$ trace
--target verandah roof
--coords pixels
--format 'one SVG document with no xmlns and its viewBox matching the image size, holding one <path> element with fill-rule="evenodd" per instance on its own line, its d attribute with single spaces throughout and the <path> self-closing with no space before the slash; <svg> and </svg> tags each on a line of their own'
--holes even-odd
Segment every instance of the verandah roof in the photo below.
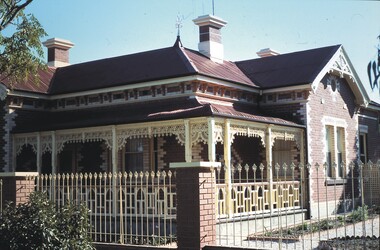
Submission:
<svg viewBox="0 0 380 250">
<path fill-rule="evenodd" d="M 279 118 L 262 115 L 255 106 L 241 104 L 227 105 L 202 102 L 193 97 L 184 97 L 154 101 L 132 103 L 128 105 L 112 105 L 104 107 L 97 107 L 81 109 L 50 112 L 46 111 L 38 111 L 18 110 L 16 120 L 17 127 L 15 128 L 14 133 L 24 133 L 31 132 L 90 127 L 145 122 L 169 120 L 211 116 L 232 118 L 263 123 L 289 126 L 296 127 L 303 127 L 302 125 Z"/>
</svg>

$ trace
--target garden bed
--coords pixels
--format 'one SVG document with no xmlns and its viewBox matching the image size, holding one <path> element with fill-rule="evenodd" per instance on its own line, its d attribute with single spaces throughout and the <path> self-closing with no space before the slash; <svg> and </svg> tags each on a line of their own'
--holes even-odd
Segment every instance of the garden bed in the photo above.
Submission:
<svg viewBox="0 0 380 250">
<path fill-rule="evenodd" d="M 281 238 L 281 241 L 291 242 L 298 241 L 304 238 L 308 238 L 312 235 L 320 232 L 329 230 L 332 231 L 337 231 L 343 229 L 352 225 L 353 227 L 355 223 L 364 221 L 378 219 L 379 209 L 373 209 L 369 211 L 365 205 L 364 208 L 359 207 L 359 208 L 348 215 L 340 215 L 335 217 L 312 222 L 309 221 L 302 224 L 296 225 L 290 227 L 282 228 L 264 232 L 258 234 L 256 233 L 248 236 L 248 240 L 260 240 L 279 241 Z"/>
<path fill-rule="evenodd" d="M 380 249 L 380 238 L 375 236 L 371 237 L 351 237 L 347 236 L 345 237 L 335 238 L 328 240 L 320 240 L 318 249 L 324 250 L 337 249 L 353 250 L 358 249 L 376 250 Z"/>
</svg>

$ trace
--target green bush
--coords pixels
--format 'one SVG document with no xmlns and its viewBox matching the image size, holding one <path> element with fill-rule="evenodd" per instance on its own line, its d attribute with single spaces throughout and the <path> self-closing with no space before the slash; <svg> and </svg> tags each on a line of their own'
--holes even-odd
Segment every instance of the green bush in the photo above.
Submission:
<svg viewBox="0 0 380 250">
<path fill-rule="evenodd" d="M 349 219 L 353 220 L 352 221 L 352 222 L 356 222 L 363 221 L 368 219 L 368 209 L 367 205 L 362 206 L 364 207 L 359 207 L 350 214 L 352 215 L 349 215 Z"/>
<path fill-rule="evenodd" d="M 90 249 L 94 249 L 90 239 L 87 234 L 89 226 L 87 212 L 87 208 L 68 203 L 57 211 L 54 204 L 46 198 L 46 194 L 36 192 L 31 194 L 28 202 L 16 206 L 12 203 L 7 204 L 0 217 L 0 249 Z"/>
</svg>

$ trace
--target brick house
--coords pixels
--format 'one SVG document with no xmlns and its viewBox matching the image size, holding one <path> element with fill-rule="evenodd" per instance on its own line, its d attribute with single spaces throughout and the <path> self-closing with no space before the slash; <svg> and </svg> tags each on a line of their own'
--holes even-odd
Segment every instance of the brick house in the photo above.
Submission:
<svg viewBox="0 0 380 250">
<path fill-rule="evenodd" d="M 338 180 L 349 171 L 342 162 L 379 160 L 380 150 L 379 118 L 380 114 L 380 105 L 370 100 L 343 47 L 338 45 L 285 54 L 279 54 L 269 49 L 261 50 L 257 59 L 234 62 L 224 60 L 220 29 L 227 23 L 215 16 L 202 16 L 194 20 L 200 31 L 199 51 L 185 48 L 178 36 L 173 46 L 134 54 L 77 64 L 69 66 L 69 50 L 73 45 L 70 41 L 59 39 L 50 39 L 44 43 L 48 50 L 48 69 L 39 73 L 40 84 L 30 81 L 10 87 L 6 81 L 0 85 L 1 110 L 1 137 L 0 164 L 2 172 L 29 171 L 48 173 L 158 170 L 168 169 L 171 162 L 222 161 L 228 170 L 234 164 L 262 164 L 274 167 L 274 163 L 315 164 L 327 163 L 327 167 L 318 172 L 311 170 L 310 175 L 327 176 L 329 180 Z M 320 183 L 313 181 L 307 184 L 312 209 L 318 186 L 324 186 L 327 194 L 329 182 L 320 177 Z M 286 171 L 281 171 L 281 178 L 286 178 Z M 334 197 L 326 197 L 327 202 Z"/>
</svg>

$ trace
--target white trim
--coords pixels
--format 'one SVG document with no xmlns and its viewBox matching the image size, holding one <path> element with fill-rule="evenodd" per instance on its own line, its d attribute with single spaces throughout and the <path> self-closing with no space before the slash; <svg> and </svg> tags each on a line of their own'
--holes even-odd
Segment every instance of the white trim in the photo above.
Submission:
<svg viewBox="0 0 380 250">
<path fill-rule="evenodd" d="M 254 87 L 256 86 L 243 86 L 244 83 L 231 82 L 224 80 L 217 79 L 212 77 L 199 75 L 195 75 L 191 76 L 187 76 L 167 79 L 137 83 L 112 87 L 83 91 L 72 93 L 52 95 L 45 94 L 41 93 L 42 94 L 31 93 L 18 90 L 10 91 L 9 95 L 19 96 L 26 97 L 39 98 L 49 100 L 53 100 L 83 96 L 91 95 L 95 95 L 103 93 L 111 92 L 115 92 L 133 89 L 139 88 L 143 88 L 168 84 L 183 82 L 189 82 L 197 80 L 216 84 L 227 87 L 232 87 L 240 90 L 244 90 L 256 93 L 259 93 L 259 90 Z"/>
<path fill-rule="evenodd" d="M 367 107 L 370 99 L 363 85 L 345 51 L 342 45 L 332 57 L 329 61 L 319 73 L 312 83 L 312 90 L 315 92 L 317 89 L 318 85 L 327 73 L 331 73 L 337 75 L 342 78 L 345 78 L 354 94 L 359 103 Z M 338 65 L 340 66 L 344 66 L 347 70 L 334 67 L 335 64 L 339 64 L 342 63 L 345 65 Z"/>
<path fill-rule="evenodd" d="M 328 125 L 340 127 L 344 127 L 346 129 L 348 126 L 346 120 L 338 118 L 327 116 L 323 116 L 322 120 L 322 124 L 325 126 Z"/>
<path fill-rule="evenodd" d="M 1 174 L 0 172 L 0 177 L 21 177 L 34 176 L 38 176 L 39 173 L 37 172 L 2 172 Z"/>
<path fill-rule="evenodd" d="M 359 117 L 364 118 L 365 118 L 377 121 L 379 119 L 376 117 L 368 116 L 366 115 L 358 114 Z"/>
<path fill-rule="evenodd" d="M 170 163 L 169 166 L 171 168 L 192 168 L 197 167 L 208 168 L 215 167 L 213 168 L 221 167 L 221 163 L 219 162 L 173 162 L 175 163 Z"/>
</svg>

